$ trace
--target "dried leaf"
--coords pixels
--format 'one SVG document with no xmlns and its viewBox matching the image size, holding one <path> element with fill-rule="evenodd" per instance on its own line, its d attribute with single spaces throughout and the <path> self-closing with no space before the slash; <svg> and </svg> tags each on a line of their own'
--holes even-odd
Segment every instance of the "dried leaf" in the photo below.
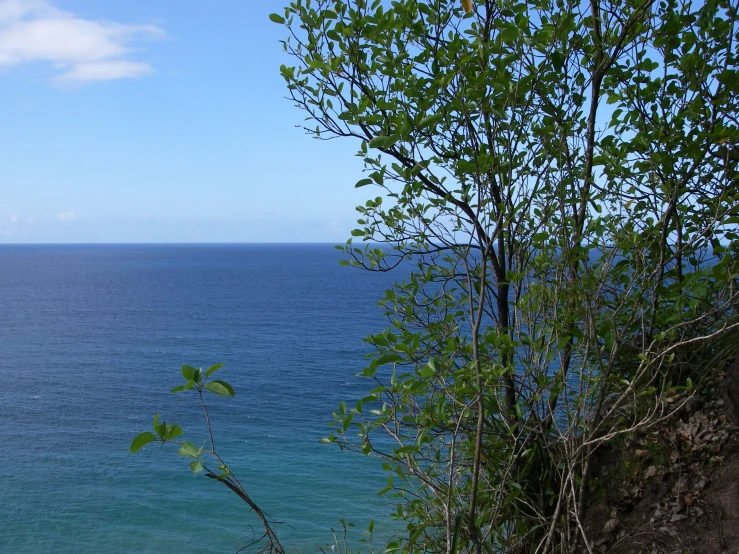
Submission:
<svg viewBox="0 0 739 554">
<path fill-rule="evenodd" d="M 605 524 L 603 528 L 602 532 L 608 534 L 616 530 L 619 525 L 619 520 L 616 518 L 610 518 Z"/>
</svg>

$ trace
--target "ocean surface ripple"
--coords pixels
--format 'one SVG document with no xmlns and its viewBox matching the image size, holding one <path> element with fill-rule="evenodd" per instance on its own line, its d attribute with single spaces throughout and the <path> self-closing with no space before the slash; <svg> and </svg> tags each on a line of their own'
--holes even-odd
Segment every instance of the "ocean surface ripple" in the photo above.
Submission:
<svg viewBox="0 0 739 554">
<path fill-rule="evenodd" d="M 0 440 L 5 462 L 0 479 L 0 552 L 157 553 L 234 552 L 259 533 L 258 522 L 239 499 L 217 483 L 190 472 L 186 459 L 176 455 L 176 448 L 152 444 L 134 456 L 127 453 L 133 436 L 149 428 L 154 414 L 184 427 L 184 438 L 199 445 L 207 438 L 195 394 L 168 394 L 181 380 L 179 368 L 184 364 L 206 367 L 219 361 L 226 364 L 218 375 L 235 386 L 236 398 L 210 397 L 210 408 L 218 447 L 255 500 L 279 522 L 280 536 L 295 552 L 315 552 L 315 547 L 332 543 L 332 529 L 340 529 L 340 517 L 357 525 L 356 537 L 372 518 L 387 521 L 387 501 L 376 494 L 386 480 L 373 460 L 318 443 L 339 401 L 361 399 L 372 384 L 357 377 L 369 348 L 361 338 L 386 326 L 377 301 L 398 274 L 376 274 L 338 266 L 342 254 L 329 245 L 0 245 L 0 357 L 3 365 L 0 392 Z"/>
</svg>

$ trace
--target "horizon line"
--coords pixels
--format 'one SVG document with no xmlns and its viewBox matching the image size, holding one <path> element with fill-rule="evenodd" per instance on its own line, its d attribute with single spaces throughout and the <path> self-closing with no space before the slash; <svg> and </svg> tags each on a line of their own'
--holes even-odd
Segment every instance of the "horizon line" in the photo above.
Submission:
<svg viewBox="0 0 739 554">
<path fill-rule="evenodd" d="M 159 242 L 149 241 L 140 241 L 136 242 L 0 242 L 0 246 L 86 246 L 103 245 L 114 246 L 118 245 L 123 246 L 130 245 L 128 246 L 138 245 L 142 246 L 151 245 L 168 245 L 172 246 L 179 245 L 340 245 L 342 246 L 346 244 L 329 241 L 225 241 L 211 241 L 195 242 L 191 241 L 185 242 L 163 241 Z"/>
</svg>

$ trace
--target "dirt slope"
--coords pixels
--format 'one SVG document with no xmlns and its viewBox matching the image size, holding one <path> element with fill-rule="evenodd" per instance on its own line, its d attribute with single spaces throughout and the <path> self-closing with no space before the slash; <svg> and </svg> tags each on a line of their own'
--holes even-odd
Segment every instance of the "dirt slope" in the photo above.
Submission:
<svg viewBox="0 0 739 554">
<path fill-rule="evenodd" d="M 672 415 L 645 434 L 626 438 L 613 444 L 598 456 L 589 506 L 586 511 L 584 526 L 591 541 L 590 552 L 690 554 L 739 553 L 739 431 L 734 423 L 736 407 L 726 393 L 731 376 L 717 375 L 696 394 L 676 393 L 667 400 L 667 410 Z"/>
</svg>

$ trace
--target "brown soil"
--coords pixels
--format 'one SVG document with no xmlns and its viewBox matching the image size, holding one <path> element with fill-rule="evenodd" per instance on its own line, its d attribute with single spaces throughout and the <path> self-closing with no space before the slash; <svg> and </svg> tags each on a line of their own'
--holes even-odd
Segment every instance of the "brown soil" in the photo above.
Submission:
<svg viewBox="0 0 739 554">
<path fill-rule="evenodd" d="M 592 481 L 591 500 L 585 512 L 584 526 L 593 552 L 657 554 L 704 554 L 722 553 L 739 554 L 739 431 L 727 414 L 722 396 L 723 380 L 718 376 L 712 383 L 704 384 L 700 393 L 689 397 L 687 392 L 677 393 L 667 400 L 668 408 L 673 410 L 671 417 L 645 434 L 627 438 L 613 444 L 598 456 Z"/>
</svg>

